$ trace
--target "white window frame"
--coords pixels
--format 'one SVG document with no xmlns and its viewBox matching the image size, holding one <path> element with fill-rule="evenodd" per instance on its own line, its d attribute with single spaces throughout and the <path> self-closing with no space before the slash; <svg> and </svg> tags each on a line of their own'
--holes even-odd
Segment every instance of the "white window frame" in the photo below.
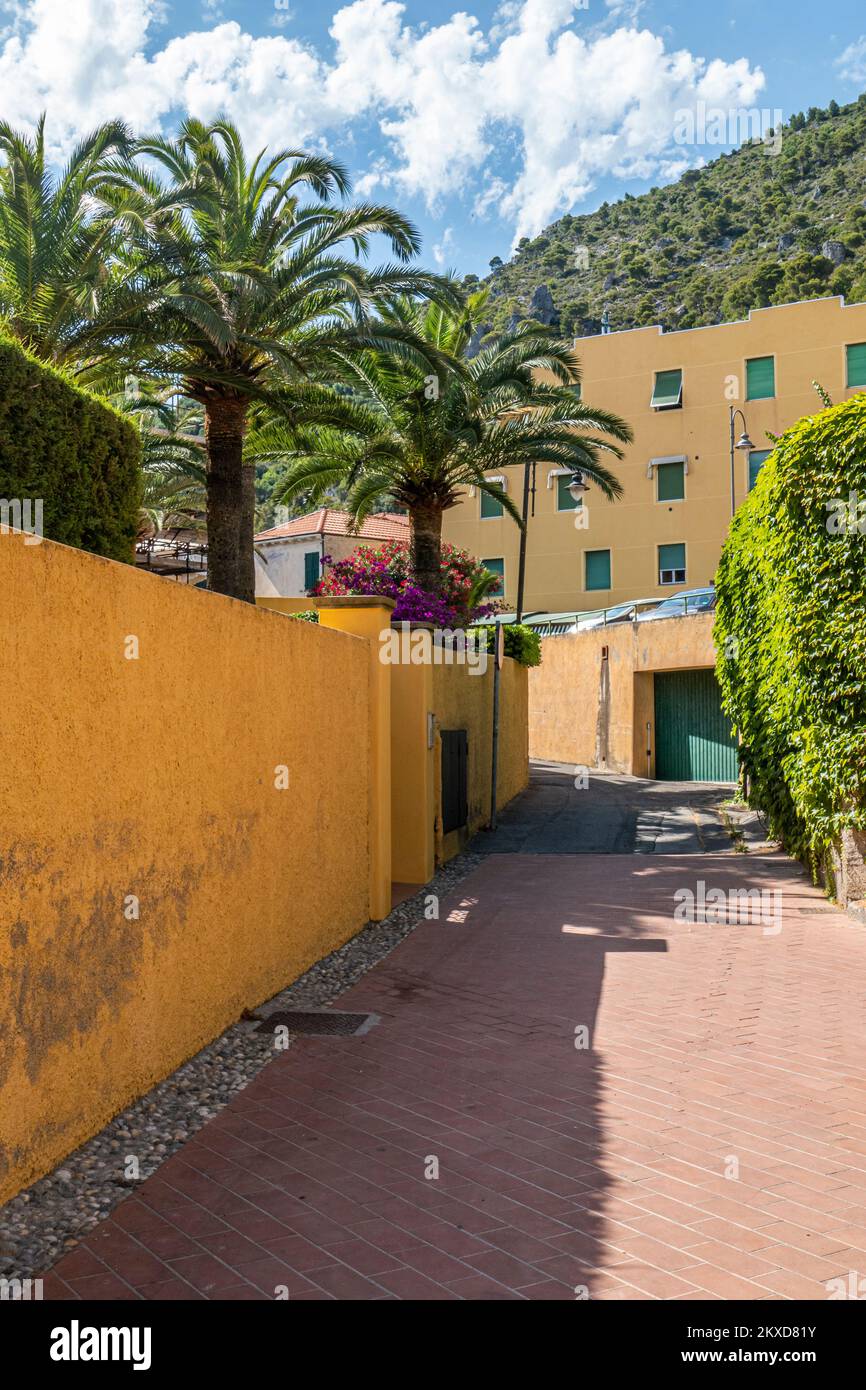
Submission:
<svg viewBox="0 0 866 1390">
<path fill-rule="evenodd" d="M 657 544 L 656 551 L 658 583 L 659 587 L 665 587 L 686 582 L 686 578 L 688 567 L 688 547 L 687 542 L 666 542 Z M 684 565 L 682 569 L 676 568 L 661 569 L 659 552 L 662 544 L 682 544 L 684 555 Z M 671 578 L 663 578 L 668 574 Z"/>
</svg>

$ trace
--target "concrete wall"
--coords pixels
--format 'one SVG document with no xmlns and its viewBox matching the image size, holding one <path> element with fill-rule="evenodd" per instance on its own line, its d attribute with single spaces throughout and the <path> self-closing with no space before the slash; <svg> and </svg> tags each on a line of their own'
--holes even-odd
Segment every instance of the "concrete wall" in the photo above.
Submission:
<svg viewBox="0 0 866 1390">
<path fill-rule="evenodd" d="M 0 681 L 0 1200 L 31 1181 L 235 1020 L 354 934 L 370 914 L 371 679 L 369 642 L 191 589 L 49 542 L 27 547 L 19 535 L 0 536 L 0 611 L 4 645 Z M 288 768 L 288 790 L 274 785 L 280 766 Z"/>
<path fill-rule="evenodd" d="M 585 495 L 586 529 L 577 529 L 574 511 L 557 511 L 557 490 L 548 465 L 538 466 L 535 514 L 528 524 L 525 612 L 597 609 L 630 599 L 671 594 L 712 581 L 730 517 L 729 408 L 733 403 L 744 410 L 750 436 L 757 450 L 772 448 L 766 431 L 780 433 L 821 406 L 811 381 L 820 380 L 836 402 L 848 399 L 858 388 L 847 388 L 845 345 L 866 341 L 866 304 L 844 305 L 838 297 L 752 311 L 749 320 L 668 334 L 651 327 L 578 339 L 574 347 L 581 364 L 583 400 L 623 416 L 635 433 L 623 461 L 610 463 L 625 488 L 622 499 L 610 504 L 593 486 Z M 504 558 L 506 603 L 512 606 L 516 597 L 519 530 L 509 517 L 481 519 L 478 492 L 445 513 L 443 538 L 482 559 Z M 683 501 L 658 501 L 651 459 L 684 455 L 688 464 Z M 775 398 L 745 401 L 746 358 L 775 356 Z M 655 371 L 680 368 L 683 372 L 683 408 L 657 411 L 650 407 Z M 658 581 L 657 546 L 683 542 L 686 547 L 686 585 L 661 586 Z M 599 549 L 611 551 L 611 588 L 586 591 L 584 552 Z M 748 481 L 748 454 L 735 453 L 736 502 L 745 498 Z M 522 469 L 505 469 L 510 497 L 522 497 Z"/>
<path fill-rule="evenodd" d="M 392 864 L 395 881 L 422 883 L 430 878 L 436 865 L 453 857 L 489 818 L 491 791 L 493 660 L 491 656 L 484 674 L 471 674 L 467 665 L 392 665 Z M 528 784 L 528 670 L 506 657 L 501 675 L 500 700 L 500 732 L 497 802 L 501 809 Z M 466 828 L 442 834 L 441 730 L 466 729 L 468 737 L 467 797 L 468 821 Z M 428 748 L 428 714 L 434 715 L 432 746 Z"/>
<path fill-rule="evenodd" d="M 484 675 L 470 676 L 463 667 L 433 667 L 433 698 L 438 730 L 468 729 L 468 758 L 467 777 L 468 827 L 442 835 L 441 766 L 441 738 L 437 737 L 434 765 L 436 817 L 436 859 L 442 863 L 455 855 L 475 832 L 489 821 L 491 797 L 492 740 L 494 663 L 491 656 Z M 497 792 L 497 805 L 501 809 L 528 784 L 528 670 L 510 658 L 505 658 L 501 673 Z"/>
<path fill-rule="evenodd" d="M 581 633 L 542 639 L 543 664 L 529 671 L 529 747 L 530 757 L 642 776 L 653 776 L 655 740 L 653 672 L 713 667 L 716 661 L 712 638 L 713 615 L 696 615 L 653 622 L 618 624 Z M 647 722 L 650 726 L 650 757 L 647 761 Z"/>
</svg>

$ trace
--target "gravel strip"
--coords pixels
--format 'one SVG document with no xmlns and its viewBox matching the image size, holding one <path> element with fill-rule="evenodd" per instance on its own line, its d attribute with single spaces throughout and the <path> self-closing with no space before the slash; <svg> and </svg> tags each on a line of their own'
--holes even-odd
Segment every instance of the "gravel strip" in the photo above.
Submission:
<svg viewBox="0 0 866 1390">
<path fill-rule="evenodd" d="M 0 1211 L 0 1276 L 30 1278 L 46 1271 L 136 1187 L 248 1085 L 274 1055 L 272 1036 L 256 1032 L 257 1022 L 252 1018 L 239 1021 L 113 1120 L 102 1131 L 65 1158 L 56 1170 L 12 1198 Z M 324 1006 L 338 997 L 399 944 L 424 918 L 427 897 L 432 894 L 442 898 L 485 859 L 482 855 L 465 853 L 449 861 L 421 891 L 398 905 L 384 921 L 368 924 L 353 939 L 317 963 L 282 992 L 254 1011 L 264 1016 L 276 1008 Z M 137 1176 L 129 1176 L 131 1159 L 137 1162 Z"/>
</svg>

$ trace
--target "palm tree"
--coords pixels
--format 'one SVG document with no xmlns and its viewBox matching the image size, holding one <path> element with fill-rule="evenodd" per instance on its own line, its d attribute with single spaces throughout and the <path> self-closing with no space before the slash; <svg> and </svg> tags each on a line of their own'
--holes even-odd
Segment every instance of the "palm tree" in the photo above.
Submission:
<svg viewBox="0 0 866 1390">
<path fill-rule="evenodd" d="M 124 391 L 109 395 L 110 403 L 128 417 L 139 429 L 141 441 L 142 493 L 139 534 L 152 534 L 178 527 L 199 531 L 204 541 L 206 502 L 206 468 L 201 412 L 195 403 L 178 399 L 170 390 L 155 388 L 152 383 L 127 383 Z"/>
<path fill-rule="evenodd" d="M 484 290 L 471 296 L 463 310 L 404 299 L 384 312 L 385 323 L 400 325 L 446 365 L 433 377 L 418 362 L 395 359 L 372 348 L 342 359 L 342 370 L 352 392 L 334 404 L 309 402 L 306 425 L 296 431 L 277 425 L 263 431 L 249 452 L 258 458 L 282 459 L 287 468 L 282 499 L 344 483 L 348 489 L 347 506 L 358 524 L 387 496 L 408 511 L 411 529 L 411 569 L 417 585 L 435 592 L 441 583 L 440 559 L 443 513 L 458 502 L 465 487 L 473 487 L 495 498 L 519 525 L 522 519 L 510 497 L 490 476 L 510 467 L 542 462 L 581 472 L 610 499 L 621 496 L 621 484 L 604 463 L 605 456 L 622 457 L 620 445 L 632 441 L 630 426 L 616 416 L 583 403 L 574 393 L 580 366 L 571 348 L 534 323 L 521 323 L 512 331 L 487 339 L 475 357 L 465 355 L 487 295 Z"/>
<path fill-rule="evenodd" d="M 339 364 L 361 350 L 393 351 L 420 364 L 419 350 L 401 325 L 371 322 L 371 310 L 398 294 L 444 292 L 439 279 L 406 267 L 418 246 L 413 225 L 389 208 L 372 205 L 338 206 L 329 200 L 348 191 L 348 178 L 340 165 L 325 157 L 288 150 L 261 152 L 249 164 L 237 128 L 225 119 L 209 125 L 187 117 L 174 141 L 155 137 L 138 142 L 138 154 L 157 166 L 157 174 L 138 164 L 133 173 L 118 167 L 113 180 L 114 207 L 129 239 L 130 291 L 126 310 L 103 328 L 113 351 L 144 376 L 161 378 L 204 408 L 210 588 L 254 602 L 255 468 L 243 454 L 250 409 L 255 403 L 291 420 L 305 410 L 307 383 L 323 373 L 332 378 Z M 382 234 L 390 243 L 398 263 L 372 270 L 359 263 L 374 234 Z"/>
<path fill-rule="evenodd" d="M 107 122 L 80 142 L 60 175 L 54 178 L 46 162 L 43 115 L 38 122 L 33 138 L 0 121 L 0 325 L 45 361 L 78 365 L 92 322 L 101 317 L 118 284 L 112 269 L 118 252 L 120 229 L 100 196 L 108 170 L 120 166 L 130 153 L 131 135 L 122 121 Z"/>
</svg>

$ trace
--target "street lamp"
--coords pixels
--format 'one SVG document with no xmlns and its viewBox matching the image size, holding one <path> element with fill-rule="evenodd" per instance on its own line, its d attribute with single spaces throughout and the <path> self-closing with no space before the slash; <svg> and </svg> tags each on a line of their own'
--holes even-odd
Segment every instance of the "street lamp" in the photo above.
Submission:
<svg viewBox="0 0 866 1390">
<path fill-rule="evenodd" d="M 749 453 L 755 447 L 748 435 L 746 421 L 742 411 L 738 408 L 730 406 L 730 479 L 731 501 L 731 516 L 734 516 L 736 507 L 735 492 L 735 451 Z M 742 422 L 743 432 L 739 440 L 735 443 L 735 423 L 738 415 Z"/>
<path fill-rule="evenodd" d="M 576 470 L 572 475 L 568 488 L 569 494 L 575 502 L 581 502 L 584 494 L 588 488 L 584 478 L 584 474 L 580 470 Z"/>
<path fill-rule="evenodd" d="M 515 621 L 520 624 L 523 614 L 527 529 L 530 510 L 530 491 L 532 496 L 532 515 L 534 515 L 535 487 L 535 462 L 525 464 L 523 502 L 523 525 L 521 529 L 519 548 L 518 581 Z M 572 474 L 568 488 L 569 493 L 575 502 L 580 502 L 588 487 L 580 470 L 575 470 Z"/>
</svg>

